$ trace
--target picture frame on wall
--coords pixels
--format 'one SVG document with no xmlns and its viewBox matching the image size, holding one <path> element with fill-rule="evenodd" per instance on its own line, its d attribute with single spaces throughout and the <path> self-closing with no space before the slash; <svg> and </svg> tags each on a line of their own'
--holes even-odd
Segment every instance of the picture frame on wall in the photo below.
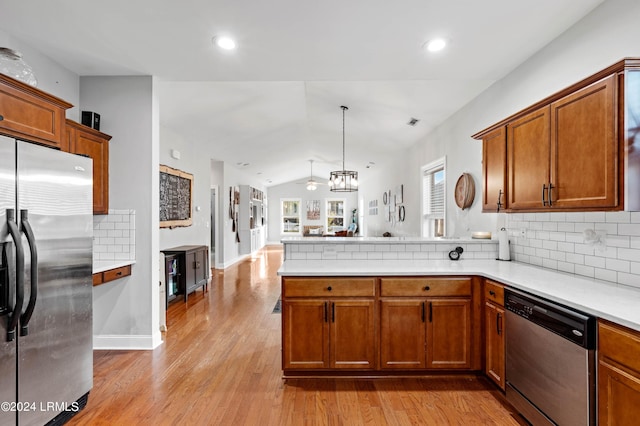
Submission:
<svg viewBox="0 0 640 426">
<path fill-rule="evenodd" d="M 320 220 L 321 208 L 320 204 L 320 200 L 308 200 L 306 203 L 306 212 L 307 220 Z"/>
<path fill-rule="evenodd" d="M 395 196 L 395 203 L 396 205 L 404 203 L 403 202 L 403 184 L 396 186 L 395 191 L 394 198 Z"/>
</svg>

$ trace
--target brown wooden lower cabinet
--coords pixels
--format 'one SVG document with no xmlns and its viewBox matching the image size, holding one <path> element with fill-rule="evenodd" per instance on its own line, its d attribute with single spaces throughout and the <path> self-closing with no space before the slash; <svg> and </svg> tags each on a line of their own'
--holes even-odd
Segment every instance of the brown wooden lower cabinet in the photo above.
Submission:
<svg viewBox="0 0 640 426">
<path fill-rule="evenodd" d="M 303 299 L 283 302 L 283 369 L 375 369 L 375 300 L 357 299 L 327 299 Z"/>
<path fill-rule="evenodd" d="M 327 370 L 331 371 L 360 370 L 378 371 L 409 370 L 480 370 L 479 359 L 474 363 L 474 345 L 473 316 L 474 308 L 471 278 L 333 278 L 283 277 L 283 313 L 282 320 L 283 370 L 291 372 L 297 370 Z M 435 297 L 414 297 L 427 293 Z"/>
<path fill-rule="evenodd" d="M 484 309 L 484 325 L 485 371 L 486 375 L 497 385 L 504 391 L 506 387 L 505 372 L 506 374 L 505 347 L 505 334 L 504 285 L 485 278 L 483 291 Z"/>
<path fill-rule="evenodd" d="M 640 333 L 615 324 L 600 320 L 598 329 L 598 425 L 637 425 L 640 418 Z"/>
<path fill-rule="evenodd" d="M 469 298 L 465 299 L 411 299 L 395 300 L 385 299 L 380 301 L 381 369 L 469 369 L 471 365 L 471 303 Z"/>
<path fill-rule="evenodd" d="M 505 377 L 505 348 L 504 325 L 505 311 L 502 307 L 490 302 L 485 302 L 485 371 L 488 377 L 493 381 L 504 391 L 506 386 Z"/>
</svg>

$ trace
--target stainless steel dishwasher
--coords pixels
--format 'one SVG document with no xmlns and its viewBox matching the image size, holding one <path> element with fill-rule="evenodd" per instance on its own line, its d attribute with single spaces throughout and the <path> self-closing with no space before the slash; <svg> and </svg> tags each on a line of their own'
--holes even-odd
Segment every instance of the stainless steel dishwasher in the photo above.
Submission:
<svg viewBox="0 0 640 426">
<path fill-rule="evenodd" d="M 524 293 L 505 290 L 506 322 L 506 398 L 532 425 L 595 425 L 595 361 L 596 321 L 594 317 Z"/>
</svg>

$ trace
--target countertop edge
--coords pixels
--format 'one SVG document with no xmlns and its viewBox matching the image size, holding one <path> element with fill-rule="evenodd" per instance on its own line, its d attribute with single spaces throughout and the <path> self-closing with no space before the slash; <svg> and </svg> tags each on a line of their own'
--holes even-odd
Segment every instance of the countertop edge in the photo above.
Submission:
<svg viewBox="0 0 640 426">
<path fill-rule="evenodd" d="M 97 261 L 93 263 L 93 274 L 103 272 L 108 270 L 115 269 L 125 266 L 136 264 L 136 260 L 119 260 L 117 261 Z"/>
</svg>

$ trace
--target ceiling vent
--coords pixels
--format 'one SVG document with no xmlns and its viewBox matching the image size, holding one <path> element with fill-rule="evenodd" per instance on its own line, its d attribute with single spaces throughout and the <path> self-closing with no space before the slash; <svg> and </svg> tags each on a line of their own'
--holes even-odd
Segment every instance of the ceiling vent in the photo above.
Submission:
<svg viewBox="0 0 640 426">
<path fill-rule="evenodd" d="M 406 124 L 413 127 L 417 125 L 416 124 L 420 121 L 418 119 L 414 118 L 410 118 L 409 122 Z"/>
</svg>

